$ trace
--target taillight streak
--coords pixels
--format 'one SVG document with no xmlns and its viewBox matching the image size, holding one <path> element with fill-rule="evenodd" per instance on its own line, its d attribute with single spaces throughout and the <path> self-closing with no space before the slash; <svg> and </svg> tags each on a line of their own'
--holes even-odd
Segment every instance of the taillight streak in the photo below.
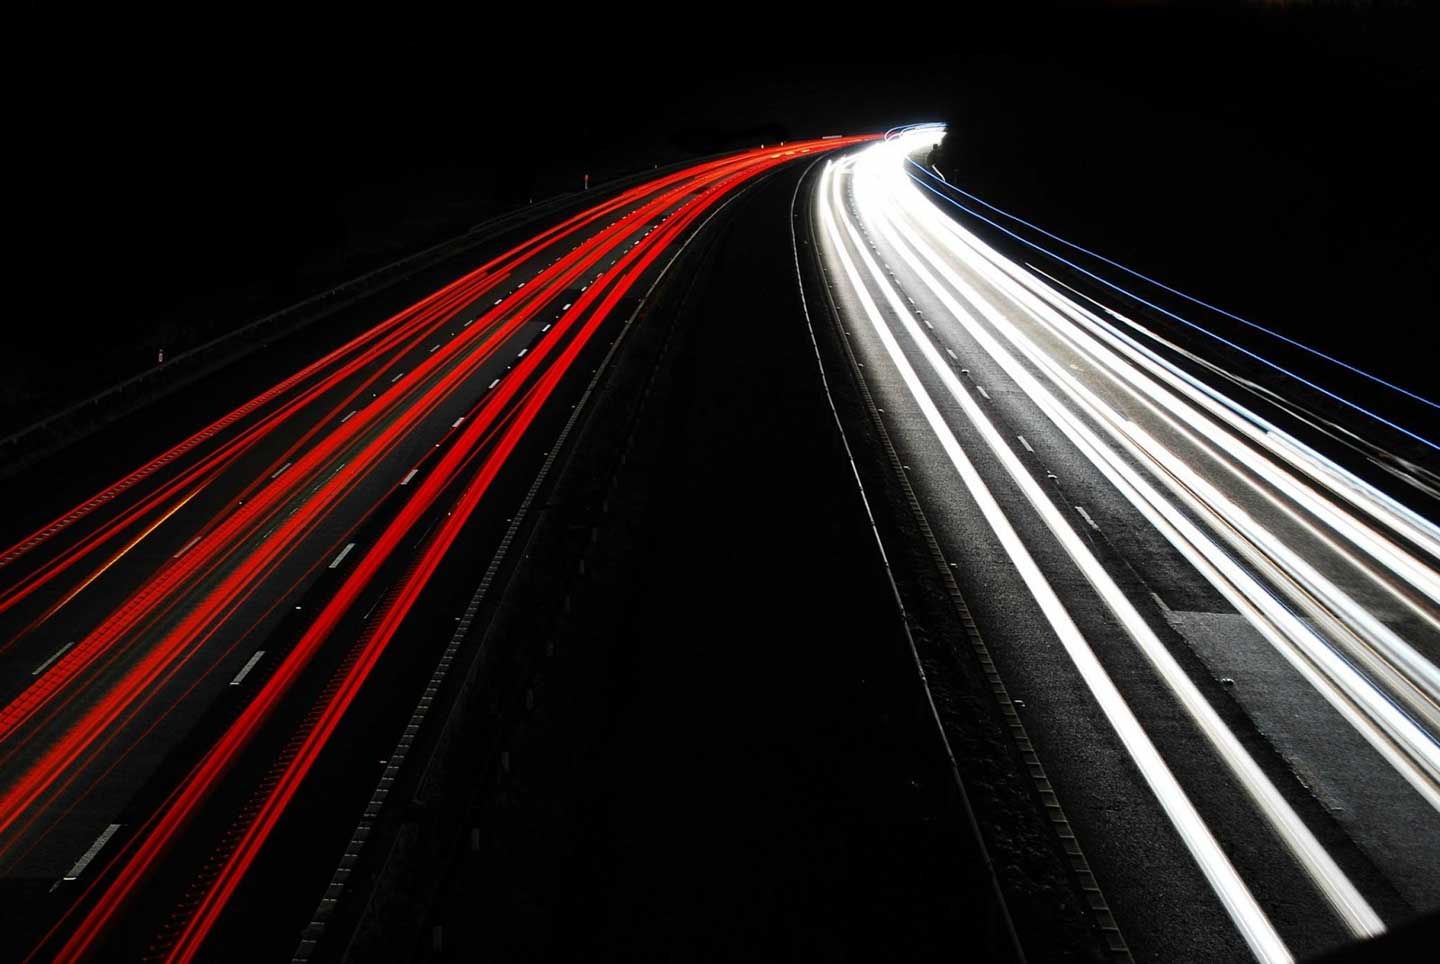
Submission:
<svg viewBox="0 0 1440 964">
<path fill-rule="evenodd" d="M 336 501 L 342 488 L 379 460 L 405 431 L 470 375 L 513 332 L 528 322 L 529 313 L 515 314 L 497 329 L 458 338 L 423 362 L 413 376 L 417 385 L 483 337 L 489 350 L 470 356 L 426 392 L 427 406 L 412 405 L 401 412 L 401 421 L 389 426 L 307 500 L 304 508 L 282 521 L 271 536 L 153 647 L 0 797 L 0 834 L 9 830 L 22 812 L 48 791 L 143 691 L 161 677 L 167 664 L 190 647 L 204 628 L 232 607 L 256 574 L 274 566 L 281 550 L 296 535 L 312 527 L 319 512 Z M 152 609 L 137 605 L 75 647 L 40 680 L 0 714 L 0 740 L 12 733 Z M 610 252 L 630 231 L 635 222 L 614 224 L 545 272 L 555 279 L 520 303 L 530 311 L 543 303 L 547 293 L 563 289 Z M 238 551 L 238 543 L 228 541 L 248 525 L 251 532 L 274 517 L 290 490 L 283 484 L 268 487 L 219 527 L 207 542 L 224 546 L 222 562 Z M 378 421 L 383 413 L 377 406 L 336 429 L 321 446 L 302 457 L 284 477 L 292 487 L 304 484 L 315 468 L 331 460 L 340 447 Z M 147 587 L 146 598 L 161 597 L 174 586 L 193 582 L 196 570 L 214 561 L 215 545 L 172 560 Z M 634 213 L 639 215 L 661 210 L 671 202 L 671 196 L 728 176 L 731 167 L 725 166 L 655 199 Z M 2 855 L 14 841 L 0 846 Z"/>
<path fill-rule="evenodd" d="M 67 815 L 90 795 L 91 791 L 117 767 L 179 706 L 238 648 L 242 647 L 252 632 L 261 624 L 313 575 L 321 569 L 339 544 L 348 540 L 352 535 L 348 533 L 341 536 L 283 593 L 233 642 L 181 693 L 175 696 L 164 710 L 118 754 L 105 757 L 108 761 L 104 771 L 90 781 L 90 786 L 65 808 L 58 816 Z M 135 703 L 128 707 L 126 716 L 107 729 L 100 741 L 91 748 L 89 760 L 107 752 L 111 743 L 159 691 L 160 687 L 169 682 L 185 663 L 183 659 L 171 665 L 164 677 Z M 507 411 L 498 419 L 467 464 L 505 427 L 513 413 Z M 48 828 L 26 838 L 26 847 L 12 856 L 12 860 L 20 860 L 48 836 Z M 353 527 L 352 532 L 362 526 L 385 499 L 394 493 L 398 485 L 392 487 L 389 494 L 371 505 Z M 62 792 L 73 782 L 74 776 L 68 776 L 58 788 Z"/>
<path fill-rule="evenodd" d="M 699 168 L 681 172 L 631 189 L 545 231 L 470 272 L 379 325 L 375 326 L 233 411 L 16 544 L 0 556 L 0 570 L 183 455 L 294 386 L 399 326 L 408 331 L 415 323 L 415 316 L 445 302 L 454 310 L 479 297 L 507 276 L 503 273 L 490 273 L 507 262 L 516 264 L 547 244 L 554 244 L 591 223 L 655 191 L 695 175 Z M 0 597 L 0 613 L 14 604 L 18 587 L 26 587 L 21 598 L 32 590 L 38 574 L 34 573 Z M 68 560 L 57 566 L 54 560 L 46 565 L 42 582 L 73 563 L 76 553 L 71 549 Z M 116 530 L 114 521 L 98 536 L 89 537 L 87 545 L 111 536 Z M 358 366 L 351 364 L 339 378 L 347 377 Z M 134 521 L 133 511 L 124 520 Z M 333 386 L 333 380 L 326 382 L 326 388 Z"/>
<path fill-rule="evenodd" d="M 568 369 L 611 310 L 670 243 L 731 189 L 727 188 L 690 199 L 665 228 L 646 244 L 629 250 L 613 270 L 624 273 L 601 299 L 602 287 L 594 286 L 576 302 L 577 311 L 557 324 L 555 339 L 547 339 L 531 353 L 530 371 L 535 370 L 588 305 L 598 300 L 599 305 L 537 382 L 540 389 L 521 405 L 520 413 L 474 480 L 468 484 L 396 597 L 377 622 L 361 657 L 354 665 L 245 832 L 177 942 L 168 959 L 174 961 L 191 961 L 221 910 L 341 718 L 385 648 L 512 451 Z M 435 468 L 415 501 L 433 500 L 454 475 Z M 390 551 L 381 541 L 367 554 L 364 566 L 376 569 Z M 387 533 L 392 546 L 402 539 L 413 522 L 398 518 Z M 757 164 L 746 175 L 746 180 L 775 165 L 774 160 Z M 360 591 L 369 575 L 357 568 L 355 594 Z M 452 452 L 452 459 L 467 449 L 463 440 Z M 271 699 L 271 706 L 283 695 L 278 691 Z M 343 609 L 338 607 L 333 617 L 337 622 Z"/>
<path fill-rule="evenodd" d="M 247 510 L 201 531 L 209 549 L 170 562 L 127 600 L 107 624 L 97 628 L 42 679 L 0 711 L 0 740 L 4 740 L 123 634 L 134 630 L 147 616 L 152 624 L 173 606 L 158 612 L 143 604 L 182 582 L 195 582 L 200 568 L 212 572 L 239 548 L 233 544 L 217 556 L 214 544 L 235 534 L 244 526 L 263 527 L 284 507 L 279 504 L 312 477 L 311 470 L 321 468 L 337 447 L 358 436 L 385 413 L 378 406 L 335 432 L 323 447 L 313 450 L 291 473 L 290 487 L 269 487 L 259 499 L 250 499 Z M 553 292 L 561 290 L 610 251 L 599 246 L 628 233 L 636 222 L 627 215 L 545 270 L 518 304 L 531 310 Z M 437 369 L 474 341 L 485 339 L 497 346 L 529 317 L 515 313 L 516 301 L 481 315 L 485 324 L 452 341 L 443 352 L 436 352 L 412 378 L 416 380 Z M 324 383 L 325 390 L 391 345 L 400 334 L 394 333 Z M 693 182 L 704 182 L 705 177 L 676 178 L 691 181 L 655 198 L 633 214 L 642 216 L 669 204 L 674 194 L 693 189 Z M 271 428 L 311 396 L 305 396 L 265 423 Z M 487 331 L 490 322 L 509 312 L 513 317 L 496 332 Z M 335 407 L 335 413 L 347 407 L 363 386 Z M 327 423 L 333 412 L 306 434 L 304 442 Z M 0 832 L 5 828 L 5 812 L 0 806 Z M 297 453 L 298 443 L 276 462 Z M 488 359 L 488 353 L 473 358 L 474 365 Z M 473 300 L 474 292 L 464 292 L 465 301 Z M 713 166 L 722 172 L 729 165 L 718 163 Z M 425 338 L 426 332 L 411 333 L 414 338 Z M 252 431 L 253 441 L 262 433 Z M 250 488 L 241 501 L 253 494 Z"/>
<path fill-rule="evenodd" d="M 244 846 L 232 854 L 176 952 L 182 958 L 192 954 L 350 702 L 497 473 L 581 350 L 617 302 L 672 241 L 736 185 L 784 161 L 785 155 L 771 154 L 717 162 L 681 173 L 692 181 L 684 190 L 693 192 L 663 224 L 626 249 L 616 265 L 605 270 L 602 284 L 587 284 L 585 293 L 466 420 L 458 438 L 426 474 L 379 540 L 356 563 L 330 601 L 252 701 L 185 780 L 87 888 L 83 902 L 97 887 L 104 890 L 63 947 L 62 959 L 85 952 L 146 873 L 285 694 L 381 566 L 488 443 L 489 434 L 510 420 L 476 477 L 464 489 L 452 512 L 425 542 L 420 564 L 410 571 L 398 595 L 375 622 L 362 659 L 356 661 L 306 737 L 303 746 L 244 838 Z M 627 232 L 615 231 L 616 243 L 608 243 L 607 231 L 581 245 L 595 256 L 568 258 L 575 277 L 613 250 Z M 408 409 L 443 397 L 463 381 L 451 379 L 464 365 L 439 377 Z M 321 488 L 329 496 L 341 481 L 359 478 L 364 452 Z M 313 524 L 314 510 L 296 513 L 276 531 L 288 537 Z M 525 322 L 512 319 L 491 344 L 498 346 Z M 365 446 L 364 453 L 404 428 L 394 424 Z M 438 367 L 406 379 L 405 386 L 418 385 L 439 371 Z M 311 480 L 299 461 L 283 476 Z M 530 379 L 563 342 L 564 346 L 539 379 Z M 358 438 L 346 425 L 334 432 L 345 440 Z M 648 206 L 628 217 L 627 229 L 637 224 Z M 827 149 L 855 142 L 847 139 L 815 146 Z M 583 324 L 579 320 L 589 306 L 600 305 Z M 651 203 L 658 212 L 669 196 Z M 310 470 L 322 463 L 311 454 Z M 579 330 L 567 343 L 564 338 L 579 325 Z M 47 942 L 61 933 L 57 924 Z M 543 295 L 528 304 L 543 305 Z"/>
</svg>

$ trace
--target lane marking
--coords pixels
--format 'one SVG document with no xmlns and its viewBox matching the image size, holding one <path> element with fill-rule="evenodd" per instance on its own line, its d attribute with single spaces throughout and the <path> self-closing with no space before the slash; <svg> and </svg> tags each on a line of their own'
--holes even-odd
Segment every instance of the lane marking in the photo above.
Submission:
<svg viewBox="0 0 1440 964">
<path fill-rule="evenodd" d="M 337 568 L 357 544 L 352 542 L 348 544 L 342 549 L 329 566 L 328 568 L 333 569 Z"/>
<path fill-rule="evenodd" d="M 438 343 L 430 348 L 428 353 L 434 353 L 440 347 L 442 346 Z"/>
<path fill-rule="evenodd" d="M 40 675 L 54 663 L 66 652 L 74 646 L 74 640 L 64 645 L 35 669 L 31 673 L 32 677 Z"/>
<path fill-rule="evenodd" d="M 412 469 L 404 478 L 399 485 L 403 486 L 408 484 L 418 472 L 418 468 L 416 469 Z"/>
<path fill-rule="evenodd" d="M 352 410 L 340 420 L 340 423 L 343 424 L 356 414 L 358 410 Z"/>
<path fill-rule="evenodd" d="M 100 835 L 97 839 L 64 876 L 65 881 L 75 881 L 84 870 L 122 825 L 117 823 L 109 825 Z"/>
<path fill-rule="evenodd" d="M 260 650 L 255 652 L 245 664 L 236 676 L 232 680 L 229 685 L 236 686 L 240 684 L 264 655 L 266 651 Z"/>
<path fill-rule="evenodd" d="M 991 397 L 983 386 L 977 385 L 977 390 L 985 399 L 990 400 Z"/>
<path fill-rule="evenodd" d="M 178 551 L 171 558 L 179 558 L 182 556 L 200 540 L 201 536 L 197 535 L 188 542 Z"/>
<path fill-rule="evenodd" d="M 402 371 L 396 374 L 391 380 L 391 384 L 393 384 L 399 380 L 406 373 Z"/>
<path fill-rule="evenodd" d="M 1091 528 L 1098 532 L 1101 531 L 1100 528 L 1086 510 L 1081 506 L 1077 505 L 1073 506 Z"/>
<path fill-rule="evenodd" d="M 457 428 L 465 421 L 465 416 L 461 416 L 455 420 L 452 424 L 452 429 Z"/>
<path fill-rule="evenodd" d="M 291 462 L 287 462 L 270 477 L 271 481 L 277 478 L 287 470 L 292 464 Z"/>
<path fill-rule="evenodd" d="M 1017 435 L 1017 437 L 1025 449 L 1029 452 L 1034 453 L 1035 450 L 1033 448 L 1023 435 Z"/>
<path fill-rule="evenodd" d="M 497 378 L 489 385 L 488 389 L 493 389 L 499 383 L 500 379 Z"/>
</svg>

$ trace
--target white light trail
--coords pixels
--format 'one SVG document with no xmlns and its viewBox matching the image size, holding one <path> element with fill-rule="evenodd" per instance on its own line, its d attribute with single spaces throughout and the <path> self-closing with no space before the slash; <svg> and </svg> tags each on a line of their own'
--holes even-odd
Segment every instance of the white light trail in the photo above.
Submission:
<svg viewBox="0 0 1440 964">
<path fill-rule="evenodd" d="M 1058 532 L 1067 550 L 1226 763 L 1282 839 L 1352 931 L 1360 936 L 1383 932 L 1383 923 L 1242 746 L 1099 562 L 1073 534 Z M 908 234 L 903 242 L 887 216 L 891 209 L 868 197 L 862 187 L 856 194 L 866 223 L 875 226 L 927 288 L 1053 422 L 1134 502 L 1138 489 L 1152 493 L 1145 504 L 1135 503 L 1158 529 L 1185 520 L 1177 513 L 1162 520 L 1149 510 L 1149 503 L 1163 503 L 1125 463 L 1104 460 L 1105 446 L 1081 421 L 1070 416 L 1053 395 L 990 335 L 912 252 L 911 245 L 921 250 L 936 269 L 947 267 L 916 235 Z M 1052 528 L 1066 525 L 1054 506 L 1029 477 L 997 431 L 977 423 L 986 417 L 972 401 L 966 408 L 1004 464 Z M 964 406 L 961 386 L 911 321 L 904 319 L 902 305 L 891 303 L 912 337 L 932 360 L 932 367 Z M 1051 378 L 1079 387 L 1073 376 L 1036 350 L 1027 355 L 1032 362 L 1049 362 Z M 1099 421 L 1098 401 L 1089 408 Z M 972 288 L 967 293 L 989 307 Z M 1003 328 L 1007 335 L 1018 334 L 1008 325 Z M 864 175 L 857 171 L 856 180 L 865 185 Z"/>
<path fill-rule="evenodd" d="M 884 220 L 885 207 L 875 219 L 961 324 L 1137 507 L 1155 523 L 1142 501 L 1169 518 L 1171 525 L 1156 527 L 1234 604 L 1299 672 L 1381 753 L 1430 804 L 1440 810 L 1440 745 L 1391 699 L 1398 698 L 1418 719 L 1435 725 L 1440 681 L 1435 666 L 1323 576 L 1284 543 L 1126 417 L 1102 401 L 1008 321 L 983 294 L 960 278 L 942 258 L 910 232 L 903 243 Z M 935 270 L 1066 394 L 1077 409 L 1091 415 L 1121 449 L 1156 467 L 1155 477 L 1170 491 L 1170 500 L 1162 497 L 1075 421 L 911 256 L 906 244 L 915 244 Z M 1171 501 L 1191 507 L 1239 556 L 1266 576 L 1326 633 L 1322 634 L 1276 601 L 1272 591 L 1238 566 L 1176 511 Z M 1180 403 L 1172 398 L 1164 413 L 1154 403 L 1159 388 L 1147 394 L 1132 390 L 1133 398 L 1200 450 L 1222 464 L 1220 452 L 1170 417 Z M 934 208 L 903 182 L 894 193 L 912 192 L 924 216 Z M 1094 354 L 1095 365 L 1111 371 L 1128 367 Z M 1197 412 L 1182 420 L 1208 438 Z M 1005 292 L 1005 278 L 985 277 Z M 1247 450 L 1238 443 L 1224 448 L 1227 453 Z M 1145 377 L 1131 371 L 1130 384 Z M 1236 475 L 1235 482 L 1250 485 L 1244 476 Z M 1211 564 L 1199 565 L 1197 552 Z"/>
<path fill-rule="evenodd" d="M 835 167 L 828 163 L 820 183 L 820 209 L 825 231 L 869 321 L 921 412 L 1043 613 L 1144 778 L 1252 951 L 1263 962 L 1290 961 L 1291 955 L 1136 718 L 959 443 L 891 333 L 853 261 L 840 234 L 836 219 L 842 221 L 864 265 L 899 316 L 915 325 L 845 214 Z M 968 413 L 978 426 L 990 426 L 978 407 L 923 336 L 916 338 L 933 366 L 962 404 L 969 403 Z M 1034 480 L 1017 465 L 1016 482 L 1039 490 Z M 1067 524 L 1047 522 L 1059 534 L 1079 538 Z M 997 450 L 1015 458 L 1009 447 L 999 443 Z M 1053 505 L 1037 491 L 1038 505 Z"/>
</svg>

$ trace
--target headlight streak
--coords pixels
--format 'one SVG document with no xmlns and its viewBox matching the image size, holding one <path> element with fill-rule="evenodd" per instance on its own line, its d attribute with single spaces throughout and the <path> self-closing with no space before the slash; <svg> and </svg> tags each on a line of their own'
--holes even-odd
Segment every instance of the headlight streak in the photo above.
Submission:
<svg viewBox="0 0 1440 964">
<path fill-rule="evenodd" d="M 1073 250 L 1091 257 L 1185 300 L 1275 338 L 1430 407 L 1440 409 L 1439 403 L 1272 329 L 1254 322 L 1179 290 L 1083 246 L 1076 244 L 952 184 L 940 177 L 941 181 L 956 192 L 1015 223 L 1025 226 Z M 913 130 L 933 129 L 934 125 L 915 125 L 887 132 L 887 140 Z M 903 161 L 929 177 L 931 173 L 907 156 Z"/>
<path fill-rule="evenodd" d="M 1433 629 L 1440 633 L 1440 575 L 1369 525 L 1343 511 L 1270 461 L 1241 443 L 1225 453 L 1342 538 L 1335 539 L 1266 489 L 1257 489 L 1267 502 L 1355 567 Z M 1088 323 L 1094 318 L 1079 305 L 1058 293 L 1034 292 L 1041 304 L 1029 303 L 1022 292 L 1013 295 L 1036 320 L 1123 382 L 1131 393 L 1145 393 L 1149 404 L 1161 404 L 1169 417 L 1204 435 L 1207 424 L 1195 409 L 1176 401 L 1175 391 L 1276 457 L 1300 468 L 1297 457 L 1305 454 L 1288 444 L 1284 437 L 1253 426 L 1182 382 L 1171 382 L 1169 391 L 1110 352 L 1084 342 L 1068 324 L 1058 323 L 1046 307 L 1052 305 L 1083 330 L 1130 358 L 1134 364 L 1145 364 L 1144 356 L 1129 350 L 1130 343 L 1108 339 Z M 1346 484 L 1338 477 L 1323 483 L 1328 489 Z M 1356 548 L 1369 557 L 1369 561 L 1355 554 Z M 1239 476 L 1236 466 L 1226 466 L 1229 471 Z M 1415 597 L 1422 594 L 1429 602 Z"/>
<path fill-rule="evenodd" d="M 929 183 L 935 179 L 921 168 L 926 181 L 917 176 L 911 177 L 920 187 L 974 217 L 1115 291 L 1241 353 L 1267 367 L 1296 381 L 1352 410 L 1378 422 L 1433 450 L 1440 452 L 1440 445 L 1369 408 L 1352 401 L 1306 377 L 1264 357 L 1258 353 L 1182 317 L 1169 310 L 1127 290 L 1078 264 L 1038 245 L 1012 230 L 962 204 Z M 1410 393 L 1387 382 L 1382 383 L 1408 395 Z M 1415 395 L 1420 402 L 1434 406 L 1433 402 Z"/>
<path fill-rule="evenodd" d="M 1051 626 L 1142 775 L 1253 953 L 1263 962 L 1284 962 L 1292 959 L 1287 948 L 1160 755 L 971 462 L 930 397 L 883 318 L 842 239 L 837 221 L 842 223 L 867 271 L 890 305 L 937 371 L 948 373 L 948 368 L 918 329 L 905 305 L 887 281 L 843 209 L 836 172 L 842 165 L 827 165 L 819 184 L 821 219 L 836 255 L 870 323 L 933 432 Z M 1039 490 L 1033 479 L 1018 464 L 1006 466 L 1037 508 L 1049 507 L 1052 518 L 1046 519 L 1058 536 L 1079 542 L 1073 531 Z M 976 404 L 956 381 L 951 388 L 972 417 L 979 414 Z M 997 437 L 989 439 L 1002 461 L 1009 448 Z M 994 436 L 994 429 L 981 414 L 976 426 Z"/>
<path fill-rule="evenodd" d="M 911 252 L 912 246 L 1019 348 L 1020 334 L 1002 318 L 981 295 L 954 274 L 916 233 L 905 232 L 891 216 L 898 207 L 892 195 L 884 194 L 883 178 L 893 170 L 893 159 L 876 150 L 864 154 L 856 164 L 856 200 L 867 223 L 877 226 L 905 262 L 956 319 L 1039 407 L 1155 526 L 1171 537 L 1179 526 L 1190 532 L 1189 544 L 1203 544 L 1208 541 L 1122 461 L 1114 458 L 1083 422 L 1075 418 L 975 320 Z M 1344 922 L 1356 936 L 1372 936 L 1383 931 L 1383 923 L 1278 791 L 1117 587 L 1100 592 L 1107 603 L 1131 610 L 1116 614 L 1127 628 L 1140 627 L 1132 636 L 1206 736 Z M 1089 412 L 1101 426 L 1122 425 L 1122 421 L 1059 366 L 1028 342 L 1022 347 L 1029 359 L 1066 388 L 1080 410 Z M 1087 577 L 1105 572 L 1094 556 L 1079 562 Z M 960 386 L 946 367 L 942 375 L 954 393 Z M 925 338 L 914 328 L 912 337 Z M 1213 551 L 1206 559 L 1223 556 Z M 1123 443 L 1119 430 L 1113 436 Z M 1134 428 L 1127 419 L 1122 426 Z"/>
<path fill-rule="evenodd" d="M 922 220 L 952 236 L 959 244 L 980 257 L 968 261 L 977 272 L 1038 315 L 1061 336 L 1075 343 L 1071 325 L 1056 321 L 1054 313 L 1045 310 L 1044 301 L 1057 305 L 1075 324 L 1134 363 L 1108 363 L 1122 378 L 1154 384 L 1146 372 L 1164 378 L 1168 386 L 1246 438 L 1318 483 L 1324 492 L 1338 496 L 1436 559 L 1440 559 L 1440 527 L 1208 385 L 1119 330 L 1114 325 L 1079 306 L 996 253 L 964 228 L 926 204 Z M 1324 522 L 1440 605 L 1440 573 L 1293 479 L 1265 459 L 1250 457 L 1245 465 L 1294 498 Z M 1106 308 L 1108 312 L 1148 338 L 1164 341 L 1138 324 Z M 1426 618 L 1436 620 L 1435 612 L 1429 611 Z"/>
<path fill-rule="evenodd" d="M 1212 526 L 1239 554 L 1280 586 L 1294 584 L 1290 599 L 1330 633 L 1321 635 L 1280 604 L 1274 594 L 1228 558 L 1165 500 L 1089 434 L 1083 423 L 1069 421 L 1063 410 L 937 283 L 930 286 L 964 326 L 1133 503 L 1148 515 L 1147 505 L 1170 518 L 1161 531 L 1238 609 L 1249 614 L 1257 628 L 1430 804 L 1440 810 L 1440 749 L 1435 740 L 1437 668 L 1335 586 L 1130 420 L 1121 418 L 1004 319 L 985 298 L 911 235 L 912 240 L 946 281 L 980 311 L 990 323 L 1046 374 L 1124 450 L 1154 469 L 1173 497 L 1212 522 Z M 950 251 L 1039 317 L 1047 312 L 976 261 L 973 250 L 950 244 Z M 1134 398 L 1169 421 L 1153 402 L 1163 394 L 1151 384 L 1148 396 L 1130 386 Z M 917 207 L 898 199 L 897 205 L 913 215 L 941 215 L 916 194 Z M 1219 452 L 1171 421 L 1170 426 L 1222 463 Z M 1119 374 L 1128 367 L 1088 350 L 1085 356 Z M 1052 314 L 1048 327 L 1071 342 L 1074 335 Z M 1143 377 L 1130 366 L 1125 380 L 1143 384 Z M 883 178 L 891 169 L 878 167 L 872 177 Z M 1411 712 L 1430 724 L 1429 731 L 1418 725 Z M 1115 482 L 1117 472 L 1127 477 L 1128 487 Z M 1244 449 L 1244 445 L 1226 448 L 1231 456 Z M 1211 565 L 1198 566 L 1197 553 Z M 1193 417 L 1187 422 L 1204 434 Z"/>
<path fill-rule="evenodd" d="M 879 312 L 835 224 L 837 217 L 896 320 L 1011 478 L 1160 674 L 1346 927 L 1358 937 L 1380 934 L 1384 924 L 1179 667 L 1118 588 L 1107 587 L 1108 575 L 1039 486 L 931 341 L 943 334 L 925 319 L 932 336 L 921 330 L 885 265 L 883 272 L 846 212 L 837 172 L 851 170 L 851 202 L 891 259 L 897 258 L 1069 442 L 1411 786 L 1432 809 L 1440 812 L 1440 669 L 1380 617 L 1366 600 L 1394 600 L 1431 633 L 1440 629 L 1440 527 L 1166 359 L 1112 322 L 1005 258 L 937 207 L 923 192 L 940 193 L 907 170 L 907 154 L 939 134 L 934 127 L 893 131 L 887 141 L 827 166 L 820 189 L 822 223 L 881 343 L 998 537 L 1001 533 L 953 450 L 959 447 Z M 1183 350 L 1097 302 L 1099 310 L 1156 343 Z M 1254 950 L 1254 926 L 1236 917 L 1232 900 L 1216 889 Z M 1014 302 L 1024 326 L 1000 313 L 996 297 Z M 1022 578 L 1034 594 L 1033 560 L 1016 562 Z M 1361 575 L 1363 598 L 1338 579 L 1350 572 Z M 985 283 L 977 288 L 953 266 L 960 263 Z M 1060 362 L 1067 352 L 1079 368 L 1084 380 Z M 1051 622 L 1074 660 L 1072 642 Z M 1223 878 L 1201 864 L 1213 886 Z M 1043 348 L 1032 330 L 1055 345 Z M 1332 568 L 1321 570 L 1312 551 Z M 1236 491 L 1254 500 L 1241 506 Z"/>
</svg>

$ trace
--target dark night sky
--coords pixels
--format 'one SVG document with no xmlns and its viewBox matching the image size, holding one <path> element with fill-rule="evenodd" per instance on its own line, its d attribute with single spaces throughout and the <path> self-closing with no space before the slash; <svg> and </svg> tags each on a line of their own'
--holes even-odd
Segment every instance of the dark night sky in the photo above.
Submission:
<svg viewBox="0 0 1440 964">
<path fill-rule="evenodd" d="M 1150 4 L 1082 5 L 981 20 L 967 14 L 888 46 L 855 29 L 829 36 L 799 24 L 767 34 L 754 24 L 750 45 L 769 66 L 737 66 L 714 53 L 690 54 L 679 44 L 609 32 L 606 59 L 508 38 L 510 28 L 382 20 L 278 36 L 271 25 L 193 24 L 184 44 L 135 22 L 92 26 L 88 39 L 66 39 L 63 58 L 40 57 L 10 115 L 17 166 L 10 222 L 30 253 L 20 277 L 36 305 L 52 305 L 51 292 L 89 294 L 72 326 L 105 351 L 217 310 L 232 289 L 283 304 L 325 280 L 324 271 L 353 273 L 376 236 L 410 248 L 492 209 L 571 186 L 582 171 L 606 172 L 769 138 L 878 128 L 912 120 L 947 119 L 970 138 L 974 186 L 1056 227 L 1079 230 L 1119 255 L 1169 249 L 1146 266 L 1203 287 L 1214 265 L 1198 271 L 1182 225 L 1229 198 L 1250 207 L 1251 233 L 1287 223 L 1366 239 L 1336 245 L 1398 251 L 1411 287 L 1395 296 L 1418 310 L 1434 309 L 1435 203 L 1428 138 L 1436 107 L 1429 18 L 1412 9 L 1243 7 L 1216 14 Z M 10 325 L 5 336 L 11 361 L 47 352 L 52 328 Z M 891 63 L 796 63 L 783 57 L 846 53 L 859 42 L 893 55 Z M 1274 311 L 1274 301 L 1223 286 L 1251 310 Z M 1168 205 L 1176 211 L 1169 244 L 1152 211 Z M 1095 196 L 1109 198 L 1105 225 L 1096 225 Z"/>
</svg>

